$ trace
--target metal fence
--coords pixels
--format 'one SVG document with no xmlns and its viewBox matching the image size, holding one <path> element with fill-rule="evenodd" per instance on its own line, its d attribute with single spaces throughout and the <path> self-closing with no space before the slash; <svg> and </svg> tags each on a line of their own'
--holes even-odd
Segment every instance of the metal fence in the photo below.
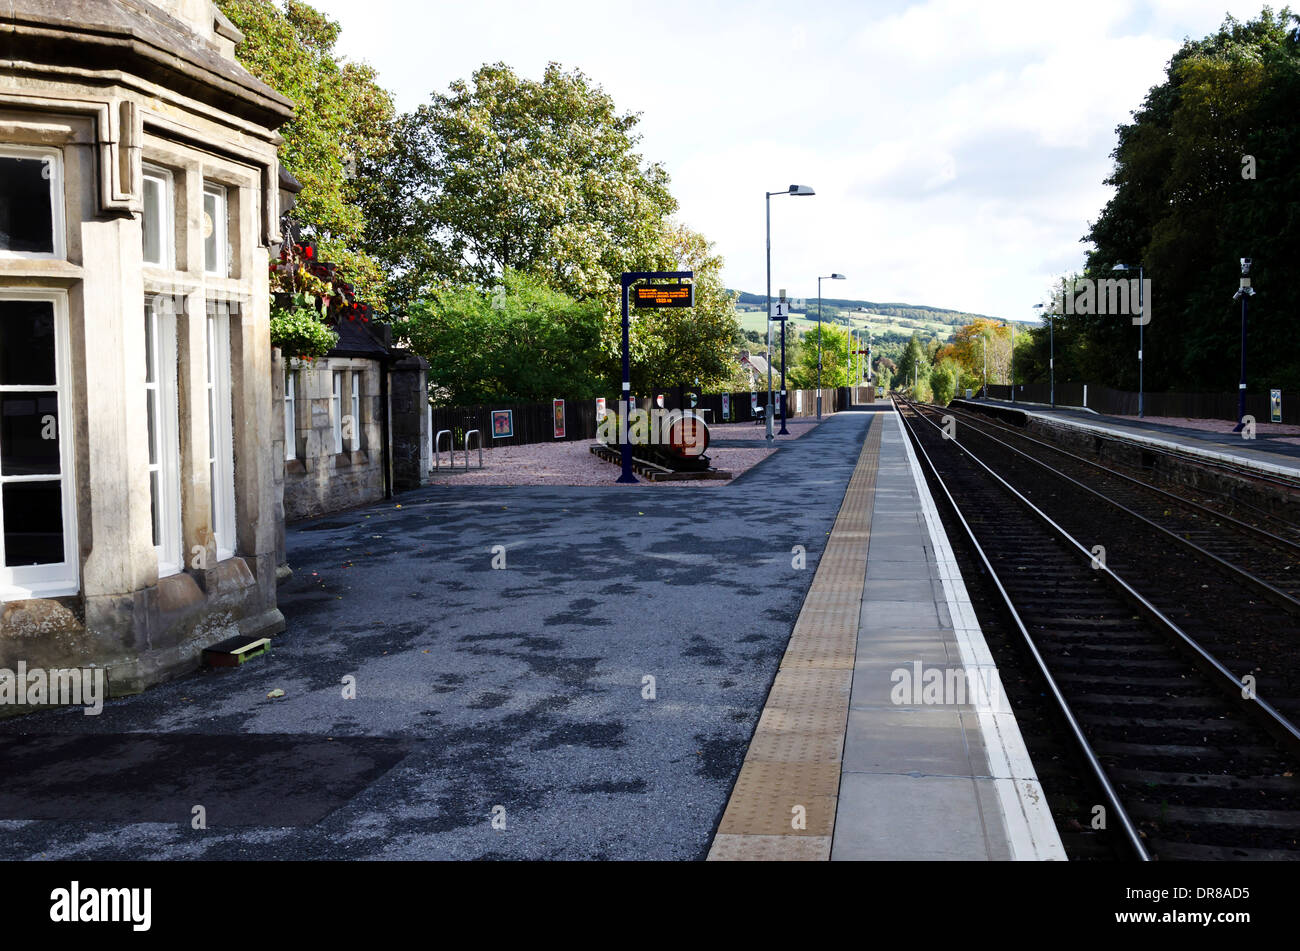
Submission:
<svg viewBox="0 0 1300 951">
<path fill-rule="evenodd" d="M 503 403 L 473 406 L 430 408 L 430 435 L 432 439 L 441 431 L 450 431 L 452 444 L 458 452 L 462 450 L 466 433 L 478 428 L 486 447 L 595 439 L 598 424 L 596 399 L 570 400 L 566 398 L 563 412 L 564 436 L 555 436 L 556 411 L 553 403 Z M 742 391 L 728 394 L 728 417 L 723 416 L 723 394 L 703 394 L 698 397 L 694 406 L 710 423 L 749 422 L 765 418 L 767 392 Z M 787 418 L 816 416 L 816 390 L 787 390 Z M 824 388 L 822 392 L 824 415 L 845 407 L 848 389 Z M 691 408 L 689 398 L 675 390 L 663 391 L 665 409 Z M 510 435 L 495 435 L 494 413 L 509 411 Z M 618 400 L 608 395 L 605 403 L 606 409 L 618 411 Z M 448 437 L 442 435 L 440 448 L 446 452 Z M 636 400 L 633 406 L 642 407 L 644 401 Z"/>
<path fill-rule="evenodd" d="M 1238 398 L 1236 392 L 1202 393 L 1146 392 L 1143 397 L 1143 408 L 1145 416 L 1236 421 Z M 1104 414 L 1136 416 L 1138 412 L 1138 393 L 1101 386 L 1076 383 L 1057 383 L 1055 396 L 1057 406 L 1087 407 Z M 1248 393 L 1246 399 L 1246 413 L 1253 416 L 1258 423 L 1270 421 L 1271 402 L 1269 393 Z M 1015 385 L 1015 397 L 1017 401 L 1048 403 L 1051 397 L 1049 383 Z M 1300 424 L 1300 392 L 1285 390 L 1282 394 L 1282 423 Z M 1012 387 L 1004 385 L 988 385 L 989 397 L 1010 400 Z"/>
</svg>

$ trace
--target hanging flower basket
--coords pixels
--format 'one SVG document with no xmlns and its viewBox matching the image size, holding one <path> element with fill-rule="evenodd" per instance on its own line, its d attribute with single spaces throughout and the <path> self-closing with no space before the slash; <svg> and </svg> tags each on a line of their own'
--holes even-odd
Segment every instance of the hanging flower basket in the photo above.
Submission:
<svg viewBox="0 0 1300 951">
<path fill-rule="evenodd" d="M 337 333 L 322 322 L 317 311 L 307 300 L 305 295 L 297 294 L 292 297 L 289 308 L 282 306 L 278 297 L 271 310 L 270 335 L 272 346 L 279 347 L 285 358 L 298 358 L 310 360 L 323 356 L 337 345 L 339 338 Z"/>
</svg>

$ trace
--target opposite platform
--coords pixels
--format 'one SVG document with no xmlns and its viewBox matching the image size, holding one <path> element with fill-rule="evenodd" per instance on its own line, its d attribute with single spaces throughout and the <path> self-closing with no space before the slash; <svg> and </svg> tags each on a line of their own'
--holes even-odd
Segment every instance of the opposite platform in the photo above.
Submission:
<svg viewBox="0 0 1300 951">
<path fill-rule="evenodd" d="M 1289 442 L 1290 436 L 1260 436 L 1246 440 L 1239 434 L 1202 430 L 1139 419 L 1121 418 L 1100 414 L 1086 408 L 1066 407 L 992 399 L 964 401 L 974 406 L 983 404 L 1001 409 L 1015 409 L 1031 416 L 1137 443 L 1256 471 L 1265 474 L 1300 481 L 1300 444 Z"/>
</svg>

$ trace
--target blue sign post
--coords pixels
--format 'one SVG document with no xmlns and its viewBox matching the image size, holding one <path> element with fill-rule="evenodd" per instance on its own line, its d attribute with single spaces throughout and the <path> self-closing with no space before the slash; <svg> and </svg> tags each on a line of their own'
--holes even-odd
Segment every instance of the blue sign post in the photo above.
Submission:
<svg viewBox="0 0 1300 951">
<path fill-rule="evenodd" d="M 619 427 L 622 473 L 616 481 L 625 484 L 638 482 L 632 470 L 632 448 L 627 434 L 630 425 L 631 403 L 630 378 L 630 328 L 628 304 L 629 288 L 638 282 L 651 280 L 678 281 L 693 280 L 693 271 L 676 271 L 672 272 L 624 272 L 621 276 L 622 355 L 622 408 Z M 686 288 L 684 295 L 680 286 L 662 288 L 662 293 L 652 293 L 645 302 L 638 301 L 639 306 L 664 307 L 693 306 L 693 288 Z"/>
</svg>

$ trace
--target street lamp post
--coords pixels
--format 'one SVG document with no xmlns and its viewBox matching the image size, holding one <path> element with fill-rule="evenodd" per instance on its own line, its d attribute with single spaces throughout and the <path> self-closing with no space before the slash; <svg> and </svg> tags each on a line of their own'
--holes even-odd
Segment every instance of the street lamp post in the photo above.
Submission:
<svg viewBox="0 0 1300 951">
<path fill-rule="evenodd" d="M 981 344 L 983 363 L 983 398 L 988 398 L 987 388 L 988 384 L 987 363 L 987 353 L 986 336 L 981 334 Z"/>
<path fill-rule="evenodd" d="M 1049 309 L 1044 310 L 1049 318 L 1049 385 L 1050 403 L 1053 409 L 1055 407 L 1054 394 L 1054 317 L 1053 312 Z M 1034 309 L 1045 309 L 1043 304 L 1035 304 Z"/>
<path fill-rule="evenodd" d="M 818 345 L 817 368 L 817 387 L 816 406 L 817 418 L 820 419 L 822 415 L 822 333 L 821 326 L 822 306 L 821 283 L 822 279 L 845 280 L 845 275 L 833 272 L 830 276 L 818 276 L 818 322 L 817 327 Z"/>
<path fill-rule="evenodd" d="M 1144 418 L 1144 328 L 1145 324 L 1144 293 L 1144 265 L 1140 264 L 1138 268 L 1139 274 L 1139 346 L 1138 354 L 1139 368 L 1138 413 L 1139 418 Z M 1113 270 L 1125 272 L 1130 272 L 1132 268 L 1126 265 L 1116 265 Z"/>
<path fill-rule="evenodd" d="M 1252 286 L 1249 274 L 1252 262 L 1250 258 L 1240 258 L 1241 272 L 1239 288 L 1233 298 L 1241 300 L 1241 340 L 1240 373 L 1237 423 L 1232 432 L 1241 432 L 1245 426 L 1244 420 L 1246 413 L 1246 352 L 1247 330 L 1247 300 L 1256 293 Z"/>
<path fill-rule="evenodd" d="M 816 194 L 810 186 L 790 185 L 787 190 L 775 192 L 765 192 L 766 217 L 767 303 L 769 329 L 771 318 L 770 208 L 770 198 L 775 195 L 810 196 Z M 788 434 L 785 422 L 786 415 L 785 398 L 785 320 L 781 321 L 782 351 L 781 391 L 782 413 L 781 434 Z M 769 359 L 768 370 L 768 395 L 766 415 L 766 438 L 771 441 L 774 437 L 773 426 L 773 402 L 771 361 Z"/>
</svg>

